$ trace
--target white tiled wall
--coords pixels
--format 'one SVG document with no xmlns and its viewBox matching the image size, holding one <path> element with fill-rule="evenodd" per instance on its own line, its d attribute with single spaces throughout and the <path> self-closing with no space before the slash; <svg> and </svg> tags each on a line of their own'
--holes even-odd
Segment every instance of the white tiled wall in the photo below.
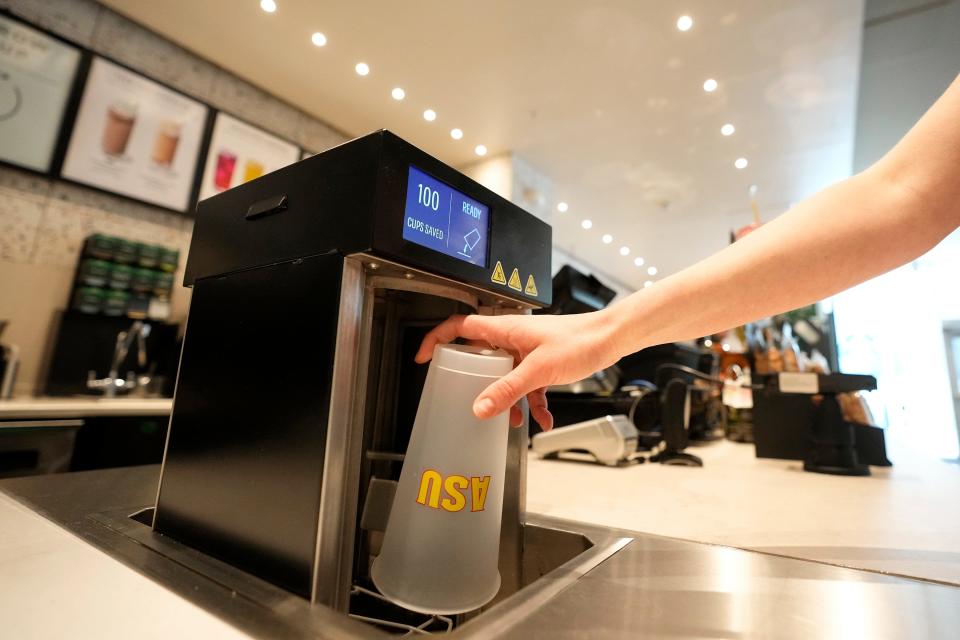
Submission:
<svg viewBox="0 0 960 640">
<path fill-rule="evenodd" d="M 12 321 L 1 340 L 20 346 L 23 357 L 16 393 L 24 396 L 34 391 L 55 310 L 65 308 L 78 252 L 86 235 L 99 232 L 181 249 L 181 270 L 175 283 L 180 283 L 193 224 L 190 218 L 68 183 L 45 179 L 21 170 L 0 167 L 0 318 Z M 316 153 L 344 141 L 346 136 L 320 121 L 91 0 L 0 0 L 0 6 L 25 19 L 126 65 L 216 107 L 223 109 Z M 189 302 L 189 291 L 177 285 L 173 300 L 173 321 L 183 322 Z"/>
</svg>

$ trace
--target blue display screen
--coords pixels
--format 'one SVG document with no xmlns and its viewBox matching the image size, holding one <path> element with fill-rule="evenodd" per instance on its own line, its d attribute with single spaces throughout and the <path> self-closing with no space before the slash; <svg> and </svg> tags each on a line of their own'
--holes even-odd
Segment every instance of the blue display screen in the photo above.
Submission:
<svg viewBox="0 0 960 640">
<path fill-rule="evenodd" d="M 402 238 L 406 240 L 469 263 L 483 267 L 487 266 L 489 223 L 489 207 L 474 200 L 411 165 L 409 170 Z"/>
</svg>

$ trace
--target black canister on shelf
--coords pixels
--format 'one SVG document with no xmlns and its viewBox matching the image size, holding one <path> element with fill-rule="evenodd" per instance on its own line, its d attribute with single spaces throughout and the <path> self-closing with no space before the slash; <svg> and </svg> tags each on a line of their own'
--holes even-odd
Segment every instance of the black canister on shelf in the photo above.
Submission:
<svg viewBox="0 0 960 640">
<path fill-rule="evenodd" d="M 102 311 L 106 292 L 102 289 L 95 287 L 78 287 L 74 294 L 72 308 L 83 313 L 90 314 L 97 314 Z"/>
<path fill-rule="evenodd" d="M 173 286 L 174 276 L 172 273 L 164 272 L 160 272 L 156 274 L 155 285 L 153 291 L 157 296 L 170 296 Z"/>
<path fill-rule="evenodd" d="M 139 244 L 138 265 L 143 268 L 155 269 L 159 266 L 162 253 L 164 249 L 161 246 L 148 244 Z"/>
<path fill-rule="evenodd" d="M 120 238 L 117 243 L 113 261 L 123 264 L 132 264 L 138 259 L 139 251 L 139 244 L 122 238 Z"/>
<path fill-rule="evenodd" d="M 103 313 L 108 316 L 122 316 L 127 313 L 127 309 L 130 299 L 130 294 L 126 291 L 110 290 L 106 292 L 103 303 Z"/>
<path fill-rule="evenodd" d="M 97 233 L 89 236 L 85 239 L 83 251 L 83 255 L 93 258 L 103 260 L 113 260 L 119 239 L 112 236 Z"/>
<path fill-rule="evenodd" d="M 179 250 L 167 248 L 163 248 L 159 260 L 159 267 L 162 271 L 171 273 L 175 272 L 178 266 L 179 258 Z"/>
<path fill-rule="evenodd" d="M 125 290 L 130 289 L 133 275 L 133 268 L 128 265 L 114 264 L 110 274 L 109 287 L 118 290 Z"/>
<path fill-rule="evenodd" d="M 112 268 L 112 263 L 104 260 L 90 258 L 86 258 L 80 262 L 77 274 L 77 283 L 91 287 L 105 287 L 110 280 Z"/>
<path fill-rule="evenodd" d="M 136 292 L 148 293 L 154 291 L 159 273 L 151 269 L 139 268 L 134 268 L 132 274 L 131 289 Z"/>
</svg>

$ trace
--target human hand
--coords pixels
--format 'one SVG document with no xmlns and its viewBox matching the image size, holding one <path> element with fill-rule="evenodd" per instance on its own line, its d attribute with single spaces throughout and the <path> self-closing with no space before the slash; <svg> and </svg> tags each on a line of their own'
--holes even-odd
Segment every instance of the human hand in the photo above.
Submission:
<svg viewBox="0 0 960 640">
<path fill-rule="evenodd" d="M 481 393 L 474 402 L 473 411 L 478 418 L 487 419 L 510 409 L 512 426 L 518 426 L 522 421 L 522 414 L 516 404 L 524 395 L 528 398 L 531 414 L 545 431 L 553 427 L 553 418 L 547 407 L 546 388 L 551 385 L 574 382 L 615 363 L 620 357 L 614 338 L 616 331 L 615 324 L 606 310 L 587 314 L 526 316 L 522 315 L 487 316 L 475 315 L 454 315 L 426 334 L 415 359 L 419 363 L 427 363 L 432 357 L 434 347 L 461 338 L 485 343 L 494 348 L 502 348 L 514 356 L 515 368 Z"/>
</svg>

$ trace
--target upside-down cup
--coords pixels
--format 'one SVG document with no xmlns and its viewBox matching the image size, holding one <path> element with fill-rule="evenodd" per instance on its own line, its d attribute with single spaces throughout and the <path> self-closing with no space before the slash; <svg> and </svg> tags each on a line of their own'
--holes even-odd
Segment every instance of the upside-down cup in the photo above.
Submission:
<svg viewBox="0 0 960 640">
<path fill-rule="evenodd" d="M 490 601 L 500 589 L 498 561 L 507 444 L 509 427 L 507 413 L 483 421 L 473 416 L 472 405 L 479 393 L 513 368 L 513 358 L 507 352 L 462 345 L 443 345 L 435 348 L 422 394 L 379 556 L 375 559 L 371 572 L 375 585 L 386 598 L 407 609 L 430 614 L 455 614 L 475 610 Z"/>
</svg>

